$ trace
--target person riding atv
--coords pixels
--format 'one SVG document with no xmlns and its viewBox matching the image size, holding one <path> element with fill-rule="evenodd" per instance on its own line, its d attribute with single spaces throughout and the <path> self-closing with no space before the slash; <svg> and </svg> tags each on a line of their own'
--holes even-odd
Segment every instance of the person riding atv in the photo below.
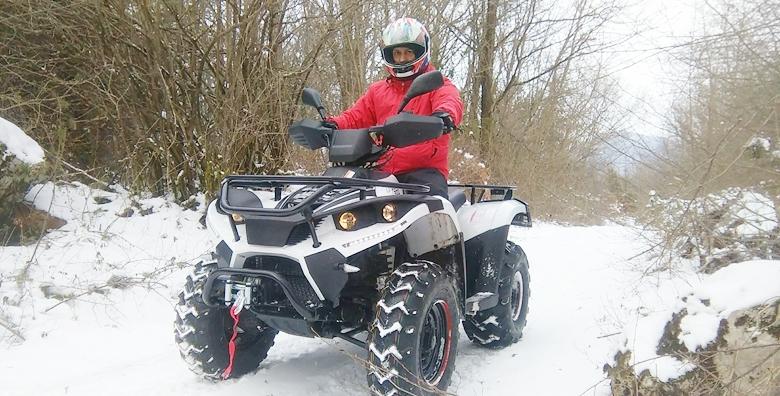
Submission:
<svg viewBox="0 0 780 396">
<path fill-rule="evenodd" d="M 412 18 L 400 18 L 390 23 L 383 31 L 380 49 L 382 59 L 389 76 L 385 79 L 371 84 L 365 93 L 348 109 L 338 116 L 328 118 L 325 122 L 336 128 L 347 129 L 360 129 L 383 124 L 390 117 L 395 115 L 413 80 L 422 74 L 436 69 L 430 62 L 431 43 L 429 34 L 423 24 Z M 460 124 L 463 112 L 463 104 L 458 90 L 452 82 L 445 78 L 443 86 L 435 91 L 417 97 L 406 106 L 405 111 L 419 115 L 433 115 L 442 119 L 446 129 L 444 134 L 438 138 L 402 148 L 395 148 L 387 151 L 379 160 L 379 170 L 395 175 L 399 182 L 428 185 L 431 189 L 430 194 L 447 198 L 448 158 L 450 137 L 448 132 Z"/>
<path fill-rule="evenodd" d="M 224 178 L 217 198 L 208 205 L 206 223 L 217 239 L 212 254 L 195 263 L 193 273 L 187 277 L 175 308 L 174 336 L 182 357 L 192 371 L 209 380 L 236 378 L 254 372 L 266 358 L 278 332 L 304 337 L 338 338 L 365 350 L 367 393 L 386 396 L 397 395 L 433 396 L 445 393 L 455 368 L 460 325 L 473 343 L 489 348 L 504 348 L 520 341 L 528 312 L 530 278 L 528 260 L 522 248 L 508 239 L 510 226 L 532 226 L 528 204 L 514 197 L 514 186 L 446 184 L 446 133 L 454 124 L 450 117 L 431 110 L 452 111 L 460 120 L 460 101 L 439 71 L 428 71 L 413 78 L 399 103 L 387 103 L 395 114 L 362 128 L 334 128 L 324 121 L 326 112 L 319 93 L 311 88 L 303 88 L 302 103 L 317 109 L 321 120 L 303 119 L 287 128 L 291 141 L 310 150 L 326 149 L 329 165 L 322 176 L 234 175 Z M 428 170 L 439 178 L 426 180 L 430 185 L 402 183 L 387 170 L 403 175 Z M 403 111 L 407 105 L 417 106 L 418 114 Z M 390 111 L 378 106 L 370 117 Z M 415 75 L 414 66 L 398 74 Z M 447 198 L 446 188 L 455 188 Z M 365 100 L 373 100 L 369 89 Z"/>
</svg>

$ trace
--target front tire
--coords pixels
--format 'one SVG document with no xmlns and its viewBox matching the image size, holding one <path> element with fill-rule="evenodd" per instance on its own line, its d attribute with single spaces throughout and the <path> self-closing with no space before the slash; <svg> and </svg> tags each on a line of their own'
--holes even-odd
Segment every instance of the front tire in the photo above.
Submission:
<svg viewBox="0 0 780 396">
<path fill-rule="evenodd" d="M 457 294 L 453 281 L 438 265 L 425 261 L 402 264 L 390 277 L 376 307 L 376 319 L 369 331 L 368 344 L 368 384 L 374 395 L 431 395 L 440 394 L 447 389 L 453 370 L 457 351 L 459 318 Z"/>
<path fill-rule="evenodd" d="M 507 242 L 504 257 L 504 269 L 502 278 L 499 284 L 499 303 L 495 307 L 466 316 L 463 322 L 465 332 L 471 341 L 482 346 L 495 349 L 500 349 L 510 346 L 520 340 L 527 321 L 528 307 L 530 295 L 530 278 L 528 260 L 522 249 L 512 242 Z"/>
<path fill-rule="evenodd" d="M 184 288 L 179 295 L 179 301 L 175 308 L 177 315 L 174 325 L 175 339 L 182 357 L 193 372 L 206 379 L 215 381 L 222 380 L 222 375 L 228 365 L 228 345 L 233 329 L 233 322 L 227 306 L 209 307 L 202 300 L 202 291 L 207 276 L 218 267 L 215 262 L 200 262 L 195 265 L 194 273 L 188 276 Z M 236 378 L 255 371 L 267 356 L 267 352 L 273 345 L 277 330 L 267 326 L 247 310 L 242 310 L 239 315 L 239 328 L 231 378 Z M 214 294 L 222 293 L 224 289 L 215 287 Z"/>
</svg>

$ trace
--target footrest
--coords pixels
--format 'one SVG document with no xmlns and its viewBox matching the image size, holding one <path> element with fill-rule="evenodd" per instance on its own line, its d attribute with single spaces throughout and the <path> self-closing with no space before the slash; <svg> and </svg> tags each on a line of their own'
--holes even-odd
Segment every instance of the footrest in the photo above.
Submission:
<svg viewBox="0 0 780 396">
<path fill-rule="evenodd" d="M 499 297 L 496 293 L 488 292 L 480 292 L 466 299 L 465 304 L 465 310 L 467 315 L 473 315 L 480 311 L 491 308 L 497 305 L 499 301 Z"/>
</svg>

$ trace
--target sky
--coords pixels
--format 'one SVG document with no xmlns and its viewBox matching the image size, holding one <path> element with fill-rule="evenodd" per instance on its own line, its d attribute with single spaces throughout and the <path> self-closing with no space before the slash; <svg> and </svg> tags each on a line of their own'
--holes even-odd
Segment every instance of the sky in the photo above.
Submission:
<svg viewBox="0 0 780 396">
<path fill-rule="evenodd" d="M 644 0 L 623 3 L 625 7 L 618 18 L 605 28 L 605 40 L 622 42 L 603 53 L 602 60 L 606 62 L 608 72 L 618 83 L 619 98 L 614 102 L 622 110 L 628 113 L 628 129 L 632 132 L 643 135 L 662 136 L 667 134 L 664 128 L 674 100 L 674 92 L 683 87 L 687 71 L 685 67 L 674 59 L 675 49 L 669 48 L 689 40 L 694 33 L 702 30 L 702 12 L 707 6 L 703 0 Z"/>
</svg>

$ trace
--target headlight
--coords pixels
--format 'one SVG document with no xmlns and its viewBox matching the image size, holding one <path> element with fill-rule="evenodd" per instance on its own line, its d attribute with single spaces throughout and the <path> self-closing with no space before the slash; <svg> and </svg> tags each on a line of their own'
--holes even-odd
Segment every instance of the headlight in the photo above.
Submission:
<svg viewBox="0 0 780 396">
<path fill-rule="evenodd" d="M 245 220 L 241 215 L 236 213 L 232 213 L 231 216 L 233 220 L 236 224 L 243 224 Z"/>
<path fill-rule="evenodd" d="M 357 217 L 351 212 L 342 212 L 338 217 L 338 222 L 341 228 L 348 231 L 353 229 L 357 224 Z"/>
<path fill-rule="evenodd" d="M 397 218 L 397 210 L 395 205 L 391 203 L 385 204 L 382 208 L 381 214 L 383 219 L 388 222 L 392 222 L 396 220 Z"/>
</svg>

